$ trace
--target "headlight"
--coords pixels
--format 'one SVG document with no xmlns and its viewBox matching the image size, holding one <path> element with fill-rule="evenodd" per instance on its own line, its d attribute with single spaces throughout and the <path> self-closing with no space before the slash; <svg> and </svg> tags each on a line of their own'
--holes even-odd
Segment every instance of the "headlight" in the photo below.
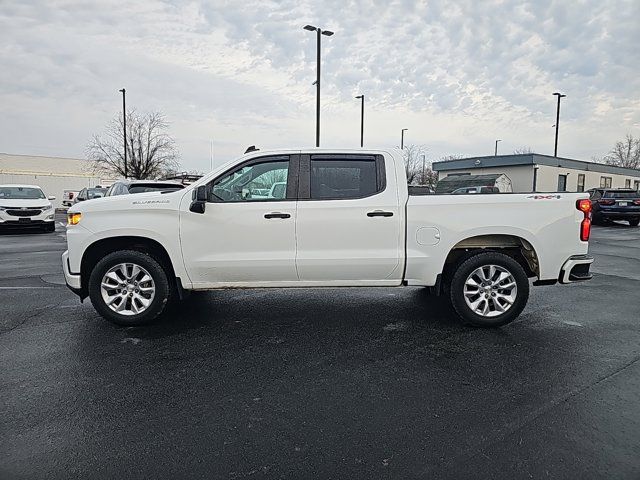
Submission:
<svg viewBox="0 0 640 480">
<path fill-rule="evenodd" d="M 6 207 L 0 206 L 0 211 L 4 211 L 9 208 L 12 208 L 10 207 Z"/>
<path fill-rule="evenodd" d="M 80 221 L 81 217 L 81 213 L 68 213 L 67 218 L 68 216 L 68 224 L 71 225 L 77 225 Z"/>
<path fill-rule="evenodd" d="M 52 205 L 50 204 L 42 208 L 42 211 L 46 211 L 52 209 Z"/>
</svg>

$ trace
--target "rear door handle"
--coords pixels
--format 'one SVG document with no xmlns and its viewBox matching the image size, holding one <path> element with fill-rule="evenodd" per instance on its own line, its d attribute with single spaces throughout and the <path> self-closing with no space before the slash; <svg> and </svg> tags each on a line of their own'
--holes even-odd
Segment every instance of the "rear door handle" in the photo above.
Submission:
<svg viewBox="0 0 640 480">
<path fill-rule="evenodd" d="M 263 218 L 269 219 L 278 218 L 282 219 L 286 219 L 291 217 L 291 215 L 287 213 L 276 212 L 272 212 L 270 213 L 266 213 Z"/>
<path fill-rule="evenodd" d="M 380 210 L 376 210 L 374 211 L 366 213 L 368 217 L 389 217 L 393 216 L 393 212 L 384 211 Z"/>
</svg>

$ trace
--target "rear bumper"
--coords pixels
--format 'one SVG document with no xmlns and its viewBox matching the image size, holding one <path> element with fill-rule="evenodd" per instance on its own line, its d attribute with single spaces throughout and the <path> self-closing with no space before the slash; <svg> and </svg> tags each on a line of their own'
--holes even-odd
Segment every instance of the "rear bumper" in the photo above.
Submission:
<svg viewBox="0 0 640 480">
<path fill-rule="evenodd" d="M 590 271 L 590 267 L 594 260 L 594 258 L 588 255 L 577 255 L 569 258 L 564 264 L 561 270 L 559 280 L 561 284 L 565 284 L 589 280 L 593 277 Z"/>
<path fill-rule="evenodd" d="M 621 211 L 607 211 L 601 210 L 597 212 L 594 212 L 594 216 L 603 218 L 620 219 L 627 219 L 640 218 L 640 210 L 632 210 L 620 212 Z"/>
</svg>

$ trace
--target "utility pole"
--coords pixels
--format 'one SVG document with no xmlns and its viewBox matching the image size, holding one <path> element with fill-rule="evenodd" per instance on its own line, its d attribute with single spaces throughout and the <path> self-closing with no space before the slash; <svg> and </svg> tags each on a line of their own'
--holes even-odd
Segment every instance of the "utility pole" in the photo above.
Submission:
<svg viewBox="0 0 640 480">
<path fill-rule="evenodd" d="M 361 149 L 363 146 L 363 142 L 364 122 L 364 111 L 365 95 L 363 94 L 355 97 L 357 99 L 361 99 L 361 126 L 360 139 L 360 143 Z"/>
<path fill-rule="evenodd" d="M 561 98 L 562 98 L 567 96 L 558 92 L 556 92 L 552 94 L 556 96 L 557 96 L 557 111 L 556 115 L 555 134 L 555 138 L 554 157 L 557 157 L 558 143 L 559 126 L 560 104 Z"/>
<path fill-rule="evenodd" d="M 403 128 L 401 131 L 401 150 L 405 149 L 404 148 L 404 132 L 408 130 L 407 128 Z"/>
<path fill-rule="evenodd" d="M 124 174 L 125 180 L 128 176 L 127 159 L 127 140 L 126 129 L 127 131 L 126 124 L 126 92 L 125 88 L 120 89 L 122 90 L 118 90 L 122 93 L 123 111 L 123 134 L 124 156 Z"/>
<path fill-rule="evenodd" d="M 315 31 L 317 34 L 317 73 L 315 85 L 316 85 L 316 147 L 320 147 L 320 101 L 321 57 L 321 35 L 332 36 L 334 32 L 327 30 L 322 30 L 321 28 L 310 25 L 306 25 L 303 29 L 310 31 Z"/>
<path fill-rule="evenodd" d="M 421 184 L 424 185 L 425 185 L 425 165 L 426 155 L 423 154 L 422 157 L 422 180 Z"/>
</svg>

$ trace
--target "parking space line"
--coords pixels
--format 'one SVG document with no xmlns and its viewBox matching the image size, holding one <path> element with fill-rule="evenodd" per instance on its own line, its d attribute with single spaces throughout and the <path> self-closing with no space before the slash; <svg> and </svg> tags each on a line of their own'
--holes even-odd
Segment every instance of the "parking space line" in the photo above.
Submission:
<svg viewBox="0 0 640 480">
<path fill-rule="evenodd" d="M 54 288 L 56 287 L 40 286 L 20 286 L 8 287 L 0 286 L 0 290 L 4 290 L 23 289 L 49 289 Z"/>
</svg>

